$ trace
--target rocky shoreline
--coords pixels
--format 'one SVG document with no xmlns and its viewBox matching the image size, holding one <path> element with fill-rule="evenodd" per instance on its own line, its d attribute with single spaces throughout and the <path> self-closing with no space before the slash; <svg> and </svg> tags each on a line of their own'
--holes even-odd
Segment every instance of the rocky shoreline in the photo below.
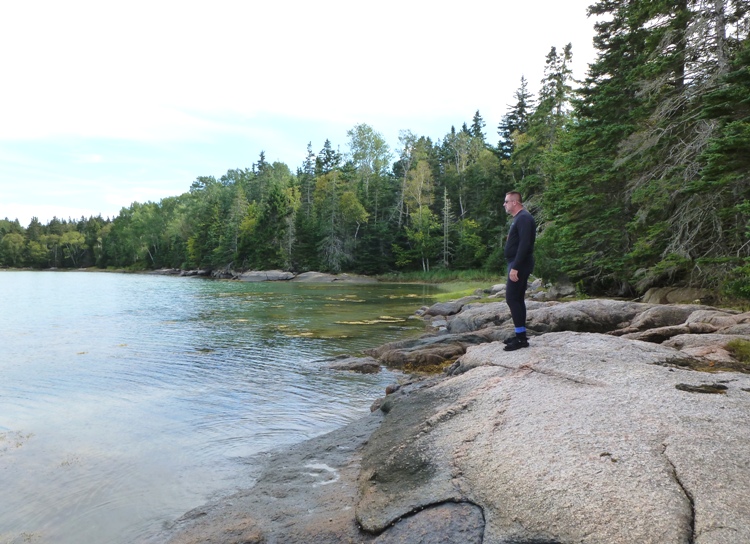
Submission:
<svg viewBox="0 0 750 544">
<path fill-rule="evenodd" d="M 343 273 L 333 274 L 313 271 L 298 273 L 281 270 L 258 270 L 236 271 L 229 268 L 217 269 L 202 269 L 186 270 L 174 268 L 176 269 L 160 269 L 147 272 L 154 275 L 164 275 L 186 277 L 198 277 L 244 281 L 250 282 L 285 281 L 309 283 L 376 283 L 377 279 L 367 276 Z"/>
<path fill-rule="evenodd" d="M 422 314 L 435 325 L 435 334 L 371 349 L 368 361 L 408 370 L 444 368 L 441 374 L 407 380 L 373 405 L 373 414 L 324 436 L 252 459 L 262 467 L 254 487 L 188 513 L 150 542 L 191 543 L 306 543 L 310 542 L 443 543 L 664 543 L 729 544 L 750 542 L 750 373 L 746 350 L 750 347 L 750 314 L 698 304 L 654 304 L 611 300 L 527 301 L 531 348 L 508 353 L 502 350 L 502 340 L 513 333 L 506 304 L 469 299 L 457 304 L 423 309 Z"/>
</svg>

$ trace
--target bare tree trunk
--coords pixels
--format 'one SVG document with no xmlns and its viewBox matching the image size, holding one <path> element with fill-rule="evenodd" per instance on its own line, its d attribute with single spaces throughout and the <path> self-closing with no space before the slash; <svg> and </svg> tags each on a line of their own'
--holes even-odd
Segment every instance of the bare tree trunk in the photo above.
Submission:
<svg viewBox="0 0 750 544">
<path fill-rule="evenodd" d="M 715 35 L 716 49 L 716 56 L 719 76 L 725 75 L 729 70 L 726 54 L 726 27 L 725 0 L 714 0 Z"/>
</svg>

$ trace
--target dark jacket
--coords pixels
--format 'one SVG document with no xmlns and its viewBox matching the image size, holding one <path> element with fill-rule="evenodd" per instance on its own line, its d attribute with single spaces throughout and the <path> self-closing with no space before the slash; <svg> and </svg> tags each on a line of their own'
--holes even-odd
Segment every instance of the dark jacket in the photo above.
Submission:
<svg viewBox="0 0 750 544">
<path fill-rule="evenodd" d="M 506 243 L 504 253 L 508 265 L 508 269 L 515 269 L 524 274 L 529 274 L 533 271 L 534 265 L 534 258 L 533 253 L 536 234 L 536 226 L 534 218 L 526 209 L 523 209 L 514 216 L 510 229 Z"/>
</svg>

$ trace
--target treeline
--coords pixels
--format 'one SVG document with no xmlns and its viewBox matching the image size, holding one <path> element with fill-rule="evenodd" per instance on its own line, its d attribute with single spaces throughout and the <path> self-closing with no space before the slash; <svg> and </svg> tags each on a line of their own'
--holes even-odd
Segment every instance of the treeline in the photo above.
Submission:
<svg viewBox="0 0 750 544">
<path fill-rule="evenodd" d="M 267 163 L 263 152 L 249 169 L 231 170 L 219 178 L 198 176 L 186 194 L 154 202 L 132 204 L 111 221 L 99 217 L 42 224 L 35 220 L 26 228 L 13 221 L 0 221 L 0 262 L 7 266 L 58 267 L 211 268 L 349 271 L 371 274 L 397 270 L 504 268 L 502 249 L 509 222 L 501 206 L 505 192 L 519 189 L 538 223 L 537 274 L 552 281 L 565 274 L 588 293 L 633 294 L 653 286 L 681 284 L 724 289 L 728 295 L 750 297 L 750 5 L 744 0 L 608 0 L 595 3 L 589 10 L 597 18 L 595 42 L 598 54 L 584 82 L 572 80 L 572 47 L 550 48 L 540 88 L 533 94 L 523 77 L 491 142 L 481 114 L 437 140 L 403 130 L 397 149 L 391 149 L 380 134 L 364 123 L 350 129 L 344 152 L 327 141 L 317 153 L 309 144 L 305 161 L 293 172 L 285 163 Z"/>
</svg>

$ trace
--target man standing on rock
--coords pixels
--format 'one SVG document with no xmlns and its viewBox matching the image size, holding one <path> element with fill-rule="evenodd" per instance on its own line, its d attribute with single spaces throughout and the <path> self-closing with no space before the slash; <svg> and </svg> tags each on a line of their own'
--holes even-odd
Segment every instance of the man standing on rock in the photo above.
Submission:
<svg viewBox="0 0 750 544">
<path fill-rule="evenodd" d="M 506 194 L 504 203 L 505 211 L 513 217 L 506 243 L 504 253 L 508 268 L 508 276 L 506 284 L 506 301 L 510 310 L 515 329 L 516 336 L 506 341 L 505 351 L 512 351 L 522 348 L 529 347 L 526 331 L 526 315 L 525 294 L 527 287 L 528 279 L 534 268 L 534 258 L 533 253 L 536 234 L 536 226 L 534 218 L 523 206 L 520 193 L 513 191 Z"/>
</svg>

